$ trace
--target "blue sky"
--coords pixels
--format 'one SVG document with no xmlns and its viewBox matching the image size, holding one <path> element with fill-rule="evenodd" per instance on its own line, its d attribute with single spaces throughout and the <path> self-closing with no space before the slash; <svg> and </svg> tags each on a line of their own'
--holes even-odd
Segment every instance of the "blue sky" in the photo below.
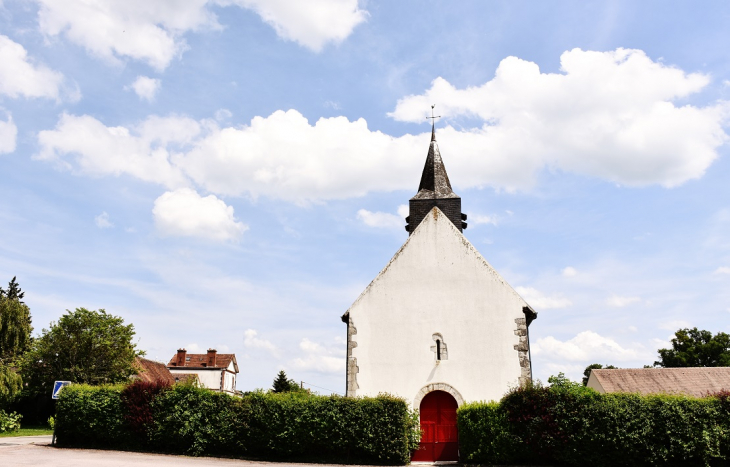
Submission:
<svg viewBox="0 0 730 467">
<path fill-rule="evenodd" d="M 0 281 L 18 276 L 38 332 L 73 307 L 103 308 L 135 324 L 140 346 L 153 359 L 167 361 L 178 347 L 236 353 L 241 370 L 239 390 L 268 387 L 280 368 L 299 381 L 342 393 L 344 386 L 344 327 L 339 318 L 406 239 L 402 209 L 416 190 L 429 139 L 428 110 L 436 103 L 438 141 L 450 178 L 471 221 L 464 235 L 540 314 L 531 329 L 535 375 L 543 380 L 560 371 L 576 379 L 589 362 L 632 367 L 651 363 L 676 329 L 687 326 L 730 332 L 730 195 L 727 128 L 730 117 L 730 6 L 725 2 L 521 2 L 217 0 L 96 2 L 3 0 L 0 11 Z"/>
</svg>

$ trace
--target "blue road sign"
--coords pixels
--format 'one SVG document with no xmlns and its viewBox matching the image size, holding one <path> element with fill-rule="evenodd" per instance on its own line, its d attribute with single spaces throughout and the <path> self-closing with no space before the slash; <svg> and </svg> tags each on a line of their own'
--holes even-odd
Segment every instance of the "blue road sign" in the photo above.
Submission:
<svg viewBox="0 0 730 467">
<path fill-rule="evenodd" d="M 57 399 L 59 398 L 59 394 L 62 388 L 72 383 L 69 381 L 55 381 L 52 394 L 52 399 Z"/>
</svg>

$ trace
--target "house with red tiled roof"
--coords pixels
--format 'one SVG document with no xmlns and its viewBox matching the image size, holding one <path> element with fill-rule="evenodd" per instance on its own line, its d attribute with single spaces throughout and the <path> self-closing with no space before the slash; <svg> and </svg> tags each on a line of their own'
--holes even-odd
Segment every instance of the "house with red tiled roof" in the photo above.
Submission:
<svg viewBox="0 0 730 467">
<path fill-rule="evenodd" d="M 647 394 L 681 394 L 698 397 L 702 397 L 710 393 L 716 393 L 722 390 L 730 390 L 730 367 L 684 367 L 680 368 L 653 368 L 631 369 L 593 369 L 590 374 L 587 385 L 601 393 L 613 393 L 617 392 Z"/>
<path fill-rule="evenodd" d="M 239 371 L 236 360 L 235 354 L 218 354 L 216 349 L 208 349 L 207 354 L 188 354 L 186 349 L 179 349 L 169 362 L 167 368 L 176 380 L 196 376 L 200 385 L 212 390 L 234 394 L 236 390 L 236 378 Z"/>
<path fill-rule="evenodd" d="M 149 382 L 163 382 L 171 385 L 175 383 L 175 379 L 164 363 L 154 361 L 139 357 L 137 357 L 135 363 L 138 373 L 132 376 L 132 379 L 137 379 Z"/>
</svg>

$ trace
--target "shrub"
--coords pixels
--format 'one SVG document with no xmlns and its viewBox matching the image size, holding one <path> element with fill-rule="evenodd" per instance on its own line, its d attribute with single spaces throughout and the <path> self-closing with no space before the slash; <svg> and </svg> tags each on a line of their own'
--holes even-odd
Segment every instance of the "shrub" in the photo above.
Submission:
<svg viewBox="0 0 730 467">
<path fill-rule="evenodd" d="M 55 418 L 56 436 L 58 445 L 90 447 L 121 448 L 129 446 L 133 443 L 131 433 L 126 422 L 124 409 L 121 399 L 122 386 L 118 385 L 99 386 L 79 385 L 68 385 L 61 391 L 57 406 L 57 414 Z"/>
<path fill-rule="evenodd" d="M 487 464 L 491 463 L 508 464 L 520 460 L 520 453 L 521 439 L 510 431 L 510 427 L 505 409 L 498 403 L 494 402 L 484 403 L 480 402 L 465 404 L 458 408 L 457 414 L 460 450 L 462 454 L 461 461 L 467 463 Z"/>
<path fill-rule="evenodd" d="M 136 380 L 124 388 L 121 393 L 120 397 L 125 409 L 125 413 L 124 417 L 131 431 L 137 435 L 139 439 L 145 442 L 148 440 L 149 430 L 153 421 L 151 404 L 152 400 L 162 392 L 169 389 L 171 385 L 166 381 L 151 382 L 140 380 Z"/>
<path fill-rule="evenodd" d="M 672 465 L 710 465 L 717 461 L 729 460 L 730 422 L 729 397 L 723 393 L 702 399 L 674 395 L 600 394 L 579 384 L 557 378 L 550 387 L 532 385 L 512 390 L 498 403 L 468 404 L 459 409 L 460 449 L 463 461 L 485 463 L 547 463 L 561 465 L 621 466 Z"/>
<path fill-rule="evenodd" d="M 314 396 L 297 393 L 271 394 L 256 392 L 241 398 L 187 385 L 176 385 L 167 390 L 162 387 L 154 388 L 133 382 L 125 388 L 117 386 L 95 387 L 70 385 L 61 393 L 56 420 L 56 431 L 59 445 L 98 446 L 134 449 L 147 449 L 195 455 L 207 454 L 285 459 L 325 460 L 339 463 L 366 462 L 385 464 L 403 464 L 409 461 L 411 451 L 417 447 L 419 436 L 416 414 L 409 410 L 404 400 L 386 394 L 373 398 L 353 398 Z"/>
<path fill-rule="evenodd" d="M 23 416 L 14 412 L 8 413 L 0 409 L 0 433 L 7 432 L 18 431 L 20 428 L 20 422 Z"/>
</svg>

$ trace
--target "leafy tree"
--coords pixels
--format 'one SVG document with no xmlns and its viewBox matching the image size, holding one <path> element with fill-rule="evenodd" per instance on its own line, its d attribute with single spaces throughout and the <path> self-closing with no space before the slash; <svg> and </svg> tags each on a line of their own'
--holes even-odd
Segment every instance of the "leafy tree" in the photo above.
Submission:
<svg viewBox="0 0 730 467">
<path fill-rule="evenodd" d="M 710 331 L 700 330 L 696 327 L 691 329 L 687 328 L 679 329 L 671 340 L 672 348 L 658 350 L 660 360 L 655 362 L 655 366 L 666 367 L 711 367 L 730 366 L 730 335 L 719 331 L 714 337 Z"/>
<path fill-rule="evenodd" d="M 273 383 L 273 387 L 272 392 L 276 393 L 293 392 L 300 392 L 305 391 L 292 379 L 288 379 L 286 374 L 282 369 L 277 375 Z"/>
<path fill-rule="evenodd" d="M 31 319 L 29 307 L 23 303 L 17 298 L 10 298 L 8 295 L 0 296 L 0 363 L 9 364 L 18 358 L 30 346 L 32 328 L 31 323 Z"/>
<path fill-rule="evenodd" d="M 44 329 L 40 337 L 36 338 L 21 360 L 21 372 L 30 392 L 37 393 L 50 392 L 54 380 L 65 380 L 77 383 L 96 384 L 121 382 L 128 381 L 129 376 L 136 373 L 135 358 L 145 354 L 137 349 L 133 339 L 135 333 L 133 324 L 125 325 L 122 318 L 108 314 L 105 310 L 91 311 L 84 308 L 77 308 L 74 312 L 69 311 L 61 317 L 57 324 L 52 322 L 49 330 Z"/>
<path fill-rule="evenodd" d="M 8 293 L 0 288 L 0 408 L 4 407 L 15 398 L 22 388 L 22 380 L 15 367 L 16 361 L 29 346 L 31 341 L 31 334 L 32 330 L 30 312 L 29 307 L 20 301 L 24 294 L 18 287 L 14 287 L 15 278 L 12 279 Z"/>
<path fill-rule="evenodd" d="M 0 297 L 6 297 L 10 299 L 16 299 L 22 303 L 21 299 L 24 298 L 25 293 L 20 289 L 19 285 L 16 280 L 16 276 L 14 276 L 8 285 L 8 290 L 3 290 L 0 286 Z"/>
<path fill-rule="evenodd" d="M 591 371 L 594 369 L 616 369 L 618 368 L 612 365 L 607 365 L 605 366 L 601 364 L 595 363 L 593 364 L 588 365 L 584 371 L 584 376 L 582 380 L 583 386 L 587 386 L 587 383 L 590 376 Z"/>
</svg>

